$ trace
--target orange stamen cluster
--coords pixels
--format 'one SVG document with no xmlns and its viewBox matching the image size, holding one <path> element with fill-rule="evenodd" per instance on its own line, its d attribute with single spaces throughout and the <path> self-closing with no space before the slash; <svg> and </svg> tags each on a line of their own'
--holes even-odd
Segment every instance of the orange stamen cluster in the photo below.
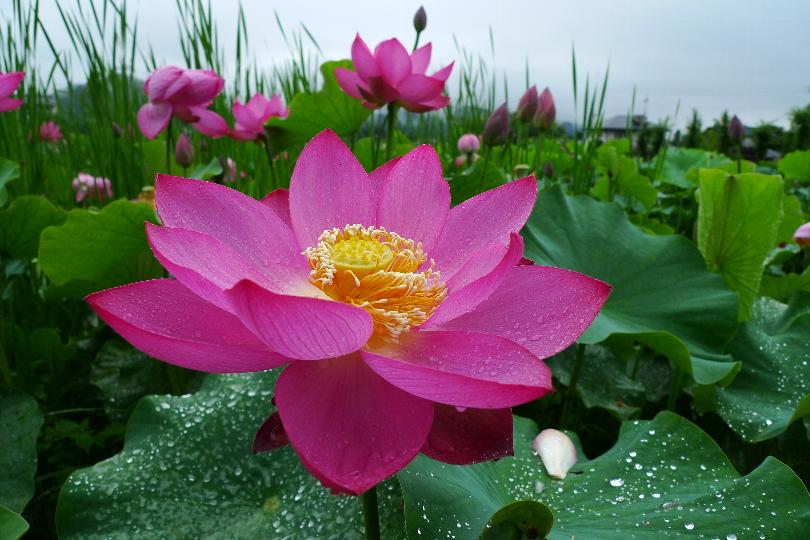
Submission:
<svg viewBox="0 0 810 540">
<path fill-rule="evenodd" d="M 374 322 L 374 337 L 390 343 L 397 342 L 402 333 L 425 322 L 447 295 L 446 286 L 441 281 L 432 261 L 427 269 L 418 271 L 428 259 L 420 244 L 383 229 L 356 224 L 327 230 L 322 233 L 316 246 L 308 248 L 302 253 L 309 259 L 311 268 L 310 281 L 333 299 L 360 307 L 370 313 Z"/>
</svg>

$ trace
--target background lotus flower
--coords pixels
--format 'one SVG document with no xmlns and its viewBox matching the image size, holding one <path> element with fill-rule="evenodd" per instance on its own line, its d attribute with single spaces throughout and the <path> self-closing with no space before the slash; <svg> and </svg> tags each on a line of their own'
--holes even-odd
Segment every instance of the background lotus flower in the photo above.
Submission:
<svg viewBox="0 0 810 540">
<path fill-rule="evenodd" d="M 553 97 L 549 89 L 545 88 L 538 98 L 538 106 L 533 121 L 534 125 L 542 129 L 549 129 L 554 123 L 556 116 L 556 109 Z"/>
<path fill-rule="evenodd" d="M 347 94 L 362 101 L 367 108 L 375 109 L 390 103 L 395 103 L 412 112 L 424 112 L 441 109 L 449 103 L 449 98 L 442 95 L 446 81 L 452 71 L 453 63 L 428 76 L 426 72 L 430 61 L 432 46 L 428 43 L 409 54 L 404 46 L 395 38 L 384 41 L 377 45 L 373 54 L 363 40 L 357 35 L 352 46 L 352 60 L 356 71 L 338 67 L 334 72 L 338 83 Z"/>
<path fill-rule="evenodd" d="M 230 133 L 232 138 L 240 140 L 255 140 L 264 136 L 264 125 L 272 117 L 286 118 L 289 110 L 285 108 L 280 96 L 273 94 L 269 100 L 257 92 L 244 106 L 237 98 L 231 108 L 236 121 L 235 127 Z"/>
<path fill-rule="evenodd" d="M 193 163 L 194 155 L 194 148 L 189 136 L 184 132 L 178 138 L 175 147 L 175 160 L 177 164 L 184 168 L 188 167 Z"/>
<path fill-rule="evenodd" d="M 518 266 L 524 247 L 519 231 L 533 209 L 538 185 L 533 177 L 516 180 L 450 208 L 450 193 L 434 148 L 424 145 L 368 174 L 334 132 L 323 131 L 306 145 L 293 171 L 289 190 L 276 190 L 261 202 L 216 183 L 158 175 L 155 200 L 163 227 L 146 224 L 152 251 L 174 278 L 145 281 L 96 293 L 86 299 L 101 318 L 133 345 L 162 361 L 207 372 L 239 372 L 264 370 L 288 364 L 277 381 L 275 399 L 283 432 L 311 474 L 336 492 L 361 494 L 406 465 L 419 452 L 456 465 L 500 457 L 512 453 L 512 407 L 551 392 L 551 372 L 541 360 L 566 348 L 578 338 L 596 316 L 611 289 L 605 283 L 571 271 L 538 265 Z M 278 434 L 275 420 L 268 427 Z"/>
<path fill-rule="evenodd" d="M 727 130 L 728 136 L 731 141 L 738 142 L 743 138 L 745 131 L 743 124 L 737 115 L 734 115 L 729 123 Z"/>
<path fill-rule="evenodd" d="M 468 133 L 463 135 L 458 139 L 457 146 L 459 151 L 466 154 L 471 153 L 477 152 L 480 148 L 480 140 L 478 136 L 472 133 Z"/>
<path fill-rule="evenodd" d="M 71 185 L 75 193 L 75 200 L 80 203 L 89 198 L 95 200 L 101 204 L 107 199 L 111 199 L 113 195 L 110 179 L 101 177 L 94 177 L 91 175 L 83 172 L 79 172 L 76 178 L 74 178 Z"/>
<path fill-rule="evenodd" d="M 520 99 L 518 103 L 516 114 L 517 118 L 521 121 L 526 122 L 532 121 L 538 107 L 538 95 L 536 86 L 533 86 L 528 89 Z"/>
<path fill-rule="evenodd" d="M 0 73 L 0 112 L 6 112 L 14 110 L 22 106 L 23 100 L 10 97 L 19 86 L 25 76 L 25 72 L 21 72 Z"/>
<path fill-rule="evenodd" d="M 509 132 L 509 126 L 510 122 L 508 109 L 505 102 L 493 112 L 486 122 L 481 135 L 481 139 L 483 143 L 491 146 L 505 143 Z"/>
<path fill-rule="evenodd" d="M 798 228 L 795 232 L 793 236 L 793 240 L 798 244 L 802 246 L 810 245 L 810 222 L 808 222 Z"/>
<path fill-rule="evenodd" d="M 52 121 L 48 121 L 43 123 L 40 127 L 39 133 L 39 137 L 41 141 L 57 142 L 63 140 L 63 135 L 59 127 L 56 123 Z"/>
<path fill-rule="evenodd" d="M 187 70 L 172 66 L 165 66 L 152 73 L 144 83 L 144 90 L 150 101 L 141 107 L 137 115 L 138 125 L 146 138 L 152 139 L 165 129 L 173 116 L 189 124 L 205 135 L 214 138 L 226 135 L 229 130 L 226 122 L 220 115 L 208 109 L 214 98 L 221 92 L 225 81 L 212 70 Z"/>
</svg>

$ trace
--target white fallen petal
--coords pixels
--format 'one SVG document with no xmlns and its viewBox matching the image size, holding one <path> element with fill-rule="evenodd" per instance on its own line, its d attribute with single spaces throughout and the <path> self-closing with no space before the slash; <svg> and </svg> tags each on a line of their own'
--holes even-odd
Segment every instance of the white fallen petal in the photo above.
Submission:
<svg viewBox="0 0 810 540">
<path fill-rule="evenodd" d="M 558 430 L 552 429 L 545 429 L 535 438 L 532 445 L 534 449 L 540 457 L 544 467 L 550 476 L 559 479 L 564 479 L 567 473 L 577 460 L 577 456 L 576 449 L 571 439 L 564 433 Z"/>
</svg>

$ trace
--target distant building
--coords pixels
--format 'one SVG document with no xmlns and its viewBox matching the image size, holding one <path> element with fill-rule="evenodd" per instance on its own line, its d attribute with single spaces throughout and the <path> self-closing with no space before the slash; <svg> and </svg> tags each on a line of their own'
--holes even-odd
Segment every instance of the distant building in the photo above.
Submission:
<svg viewBox="0 0 810 540">
<path fill-rule="evenodd" d="M 620 116 L 615 116 L 605 120 L 603 126 L 601 140 L 605 141 L 627 137 L 632 138 L 632 135 L 641 129 L 648 123 L 645 115 L 633 115 L 629 120 L 629 134 L 628 131 L 628 115 L 622 115 Z"/>
</svg>

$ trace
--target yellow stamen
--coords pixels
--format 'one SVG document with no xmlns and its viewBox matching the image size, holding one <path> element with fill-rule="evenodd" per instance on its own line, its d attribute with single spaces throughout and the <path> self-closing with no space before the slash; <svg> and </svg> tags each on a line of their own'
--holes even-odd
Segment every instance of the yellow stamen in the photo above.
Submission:
<svg viewBox="0 0 810 540">
<path fill-rule="evenodd" d="M 317 245 L 306 249 L 303 254 L 308 257 L 311 268 L 310 281 L 335 300 L 361 307 L 370 313 L 374 322 L 374 338 L 387 342 L 397 342 L 402 333 L 425 322 L 447 295 L 446 287 L 431 260 L 428 269 L 418 270 L 428 259 L 420 244 L 383 229 L 355 224 L 339 229 L 330 229 L 323 232 Z"/>
</svg>

